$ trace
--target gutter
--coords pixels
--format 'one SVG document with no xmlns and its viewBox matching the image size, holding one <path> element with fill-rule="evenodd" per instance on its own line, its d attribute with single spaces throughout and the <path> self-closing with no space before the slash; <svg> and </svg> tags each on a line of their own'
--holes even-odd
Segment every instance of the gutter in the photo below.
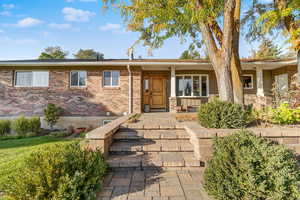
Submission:
<svg viewBox="0 0 300 200">
<path fill-rule="evenodd" d="M 132 112 L 132 71 L 131 73 L 130 65 L 127 65 L 128 75 L 128 114 L 131 114 Z"/>
<path fill-rule="evenodd" d="M 142 62 L 130 61 L 124 62 L 120 62 L 116 61 L 116 62 L 105 61 L 83 62 L 12 62 L 6 61 L 8 62 L 1 62 L 0 60 L 0 67 L 3 66 L 31 66 L 29 67 L 38 66 L 100 66 L 128 66 L 126 65 L 135 66 L 205 66 L 210 65 L 211 67 L 211 62 L 157 62 L 152 62 L 154 61 L 146 62 L 148 61 Z M 246 62 L 242 62 L 243 65 L 251 64 L 262 65 L 270 64 L 273 65 L 282 65 L 297 64 L 297 59 L 293 60 L 287 61 L 269 62 L 271 61 L 262 62 L 264 61 Z"/>
</svg>

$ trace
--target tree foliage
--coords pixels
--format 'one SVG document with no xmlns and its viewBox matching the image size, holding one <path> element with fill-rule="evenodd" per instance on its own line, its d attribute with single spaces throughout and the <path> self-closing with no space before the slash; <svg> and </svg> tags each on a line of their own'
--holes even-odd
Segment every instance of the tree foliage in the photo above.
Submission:
<svg viewBox="0 0 300 200">
<path fill-rule="evenodd" d="M 300 49 L 300 0 L 275 0 L 270 3 L 264 2 L 266 1 L 254 0 L 250 8 L 246 13 L 242 22 L 243 24 L 247 25 L 246 36 L 249 40 L 254 40 L 261 39 L 264 35 L 268 33 L 272 35 L 276 34 L 281 32 L 289 37 L 289 41 L 293 44 L 294 49 Z"/>
<path fill-rule="evenodd" d="M 45 48 L 43 52 L 40 54 L 39 59 L 65 59 L 68 54 L 68 52 L 63 50 L 61 47 L 57 46 L 52 46 L 54 47 L 49 47 Z"/>
<path fill-rule="evenodd" d="M 80 49 L 75 55 L 74 53 L 74 57 L 77 59 L 98 59 L 103 60 L 104 58 L 104 54 L 98 52 L 92 49 Z"/>
<path fill-rule="evenodd" d="M 258 59 L 271 59 L 280 58 L 281 56 L 281 49 L 270 40 L 265 38 L 261 43 L 256 51 L 253 51 L 252 54 L 251 58 Z"/>
</svg>

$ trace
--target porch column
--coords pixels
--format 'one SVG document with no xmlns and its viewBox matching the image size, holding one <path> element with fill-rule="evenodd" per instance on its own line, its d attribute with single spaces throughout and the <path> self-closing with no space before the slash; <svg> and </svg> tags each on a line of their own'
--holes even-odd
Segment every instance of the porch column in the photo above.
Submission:
<svg viewBox="0 0 300 200">
<path fill-rule="evenodd" d="M 265 96 L 264 93 L 263 75 L 263 71 L 262 67 L 258 67 L 257 65 L 256 69 L 256 73 L 257 85 L 257 96 L 259 97 L 263 97 Z"/>
<path fill-rule="evenodd" d="M 171 95 L 170 93 L 171 98 L 174 97 L 176 97 L 176 75 L 175 70 L 176 72 L 175 66 L 172 66 L 171 69 Z"/>
<path fill-rule="evenodd" d="M 174 113 L 178 112 L 176 110 L 177 105 L 176 92 L 176 72 L 175 74 L 176 69 L 175 66 L 172 66 L 171 69 L 171 88 L 169 102 L 169 112 Z"/>
</svg>

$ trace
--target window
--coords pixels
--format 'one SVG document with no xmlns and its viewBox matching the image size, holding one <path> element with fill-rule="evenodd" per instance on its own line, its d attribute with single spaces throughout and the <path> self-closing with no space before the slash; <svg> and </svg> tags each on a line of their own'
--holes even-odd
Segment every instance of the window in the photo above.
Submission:
<svg viewBox="0 0 300 200">
<path fill-rule="evenodd" d="M 208 75 L 179 75 L 181 76 L 176 76 L 176 95 L 180 97 L 207 97 L 208 95 Z"/>
<path fill-rule="evenodd" d="M 111 120 L 103 120 L 102 123 L 103 126 L 113 121 Z"/>
<path fill-rule="evenodd" d="M 247 75 L 242 75 L 242 77 L 243 85 L 244 89 L 253 89 L 253 75 L 251 74 Z"/>
<path fill-rule="evenodd" d="M 103 74 L 103 86 L 119 86 L 119 84 L 120 72 L 115 70 L 110 70 L 112 71 L 104 71 Z"/>
<path fill-rule="evenodd" d="M 48 87 L 49 85 L 49 72 L 47 71 L 16 71 L 15 74 L 15 86 L 20 87 Z"/>
<path fill-rule="evenodd" d="M 71 71 L 70 77 L 70 82 L 71 86 L 86 86 L 87 72 L 85 71 Z"/>
<path fill-rule="evenodd" d="M 288 86 L 289 88 L 288 81 L 288 74 L 283 74 L 279 75 L 276 75 L 275 78 L 275 86 L 276 92 L 277 92 L 281 95 L 283 95 L 287 93 L 288 91 Z"/>
</svg>

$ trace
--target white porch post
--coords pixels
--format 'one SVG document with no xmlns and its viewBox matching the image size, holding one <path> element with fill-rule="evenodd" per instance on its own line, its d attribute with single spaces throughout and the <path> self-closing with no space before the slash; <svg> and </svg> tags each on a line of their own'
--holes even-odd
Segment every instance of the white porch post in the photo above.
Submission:
<svg viewBox="0 0 300 200">
<path fill-rule="evenodd" d="M 175 66 L 172 66 L 171 69 L 171 95 L 170 93 L 172 99 L 173 96 L 174 97 L 176 97 L 176 79 Z"/>
<path fill-rule="evenodd" d="M 257 87 L 257 96 L 261 97 L 265 96 L 264 93 L 263 75 L 263 71 L 262 67 L 256 67 L 256 71 Z"/>
</svg>

